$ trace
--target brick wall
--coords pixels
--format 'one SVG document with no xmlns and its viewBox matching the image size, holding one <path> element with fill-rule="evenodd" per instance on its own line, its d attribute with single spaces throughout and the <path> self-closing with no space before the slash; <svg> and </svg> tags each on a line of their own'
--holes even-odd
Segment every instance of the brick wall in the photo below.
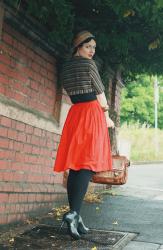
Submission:
<svg viewBox="0 0 163 250">
<path fill-rule="evenodd" d="M 56 95 L 56 80 L 55 59 L 36 46 L 33 45 L 31 41 L 28 40 L 18 32 L 14 30 L 10 27 L 4 23 L 3 27 L 2 40 L 0 47 L 0 92 L 9 98 L 17 101 L 27 107 L 33 108 L 40 111 L 45 112 L 52 114 L 53 112 Z"/>
<path fill-rule="evenodd" d="M 57 102 L 57 84 L 56 59 L 49 53 L 38 47 L 35 43 L 8 24 L 4 18 L 1 32 L 0 53 L 0 202 L 0 225 L 5 224 L 25 219 L 31 213 L 39 211 L 46 211 L 52 208 L 55 201 L 63 197 L 65 191 L 60 184 L 62 183 L 62 175 L 53 173 L 53 167 L 60 136 L 66 113 L 69 107 L 67 98 L 63 96 L 60 123 L 59 127 L 58 116 L 55 109 L 60 107 Z"/>
</svg>

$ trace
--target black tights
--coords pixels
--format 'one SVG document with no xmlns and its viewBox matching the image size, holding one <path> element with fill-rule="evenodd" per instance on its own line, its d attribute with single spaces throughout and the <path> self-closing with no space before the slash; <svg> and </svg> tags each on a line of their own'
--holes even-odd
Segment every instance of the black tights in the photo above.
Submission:
<svg viewBox="0 0 163 250">
<path fill-rule="evenodd" d="M 67 183 L 67 191 L 70 210 L 75 211 L 78 213 L 80 213 L 80 209 L 85 195 L 88 187 L 89 182 L 94 172 L 90 170 L 84 169 L 82 169 L 78 171 L 72 170 L 70 169 L 68 178 Z"/>
</svg>

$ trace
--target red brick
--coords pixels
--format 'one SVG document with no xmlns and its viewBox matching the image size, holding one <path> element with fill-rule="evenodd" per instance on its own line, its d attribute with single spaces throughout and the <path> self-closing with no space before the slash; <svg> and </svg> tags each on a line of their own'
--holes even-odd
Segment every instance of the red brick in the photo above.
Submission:
<svg viewBox="0 0 163 250">
<path fill-rule="evenodd" d="M 16 151 L 23 151 L 24 146 L 22 142 L 20 142 L 14 141 L 13 143 L 13 147 L 15 150 Z"/>
<path fill-rule="evenodd" d="M 26 134 L 22 132 L 19 132 L 18 135 L 18 141 L 26 142 L 27 138 L 26 139 Z"/>
<path fill-rule="evenodd" d="M 34 134 L 37 136 L 41 136 L 42 134 L 42 130 L 38 128 L 34 128 Z"/>
<path fill-rule="evenodd" d="M 36 201 L 36 194 L 29 194 L 28 198 L 28 202 L 32 202 Z"/>
<path fill-rule="evenodd" d="M 48 149 L 49 148 L 55 147 L 53 148 L 56 149 L 56 143 L 55 143 L 48 138 L 47 145 Z"/>
<path fill-rule="evenodd" d="M 31 143 L 31 138 L 32 136 L 27 134 L 26 137 L 27 135 L 27 143 Z"/>
<path fill-rule="evenodd" d="M 31 85 L 30 85 L 32 89 L 37 90 L 38 92 L 39 88 L 39 83 L 35 81 L 31 81 Z"/>
<path fill-rule="evenodd" d="M 8 222 L 8 216 L 6 215 L 2 215 L 4 216 L 0 216 L 0 223 L 1 225 L 9 223 Z"/>
<path fill-rule="evenodd" d="M 40 148 L 39 147 L 35 147 L 33 146 L 32 150 L 32 154 L 40 154 Z"/>
<path fill-rule="evenodd" d="M 9 140 L 9 144 L 8 148 L 11 149 L 15 148 L 14 147 L 14 141 L 13 140 Z"/>
<path fill-rule="evenodd" d="M 4 40 L 7 44 L 12 45 L 13 44 L 13 40 L 12 36 L 8 35 L 7 33 L 3 33 L 3 42 Z"/>
<path fill-rule="evenodd" d="M 8 129 L 8 138 L 16 140 L 17 138 L 17 131 L 10 129 Z"/>
<path fill-rule="evenodd" d="M 12 194 L 9 194 L 9 202 L 12 203 L 17 203 L 18 201 L 18 194 L 14 193 L 10 193 Z"/>
<path fill-rule="evenodd" d="M 45 164 L 47 167 L 51 167 L 53 164 L 53 162 L 51 158 L 50 157 L 46 158 L 45 163 Z"/>
<path fill-rule="evenodd" d="M 54 73 L 48 72 L 47 77 L 48 75 L 48 79 L 54 81 Z"/>
<path fill-rule="evenodd" d="M 49 69 L 47 70 L 53 72 L 54 70 L 54 64 L 52 64 L 48 62 L 46 64 L 46 68 Z"/>
<path fill-rule="evenodd" d="M 9 140 L 5 138 L 0 138 L 0 148 L 8 148 L 9 144 Z"/>
<path fill-rule="evenodd" d="M 0 214 L 4 214 L 5 212 L 6 208 L 5 204 L 0 204 Z"/>
<path fill-rule="evenodd" d="M 34 164 L 35 163 L 37 163 L 37 158 L 38 160 L 37 156 L 33 155 L 29 155 L 28 158 L 28 162 L 30 162 Z"/>
<path fill-rule="evenodd" d="M 1 159 L 3 160 L 0 160 L 0 169 L 3 170 L 7 169 L 9 167 L 10 163 L 10 162 L 5 159 Z M 3 173 L 0 174 L 3 175 Z"/>
<path fill-rule="evenodd" d="M 46 69 L 42 67 L 40 72 L 42 76 L 47 77 L 48 73 Z"/>
<path fill-rule="evenodd" d="M 33 62 L 32 65 L 32 69 L 37 72 L 40 72 L 41 67 L 40 66 L 38 63 Z"/>
<path fill-rule="evenodd" d="M 24 75 L 22 75 L 23 73 L 21 70 L 21 74 L 19 71 L 13 70 L 8 70 L 7 73 L 8 75 L 16 80 L 18 80 L 24 83 L 26 83 L 27 79 L 28 78 Z"/>
<path fill-rule="evenodd" d="M 7 223 L 12 223 L 17 220 L 17 215 L 15 214 L 9 214 L 7 219 Z M 11 210 L 11 212 L 12 212 L 12 211 Z"/>
<path fill-rule="evenodd" d="M 41 165 L 44 165 L 45 160 L 43 156 L 42 158 L 41 151 L 40 154 L 37 159 L 37 163 Z"/>
<path fill-rule="evenodd" d="M 4 95 L 5 95 L 6 91 L 6 87 L 4 85 L 0 84 L 0 93 Z"/>
<path fill-rule="evenodd" d="M 15 129 L 16 127 L 16 121 L 14 120 L 12 120 L 12 124 L 11 127 Z"/>
<path fill-rule="evenodd" d="M 51 156 L 54 160 L 56 157 L 57 152 L 56 151 L 52 151 L 52 152 Z"/>
<path fill-rule="evenodd" d="M 2 150 L 4 151 L 0 151 L 0 159 L 3 159 L 14 160 L 15 156 L 15 152 L 14 151 Z"/>
<path fill-rule="evenodd" d="M 46 90 L 46 94 L 51 97 L 55 96 L 54 95 L 54 92 L 50 89 L 47 88 Z"/>
<path fill-rule="evenodd" d="M 33 99 L 38 100 L 39 98 L 39 93 L 34 90 L 31 89 L 30 94 L 31 99 Z"/>
<path fill-rule="evenodd" d="M 28 125 L 26 125 L 25 132 L 29 134 L 32 134 L 33 133 L 33 129 L 34 129 L 32 126 Z"/>
<path fill-rule="evenodd" d="M 0 193 L 0 199 L 1 203 L 5 203 L 8 202 L 9 196 L 8 198 L 8 194 L 2 193 Z"/>
<path fill-rule="evenodd" d="M 24 175 L 16 172 L 15 174 L 14 172 L 13 181 L 20 182 L 20 181 L 23 182 L 24 180 Z"/>
<path fill-rule="evenodd" d="M 7 181 L 12 181 L 13 179 L 13 172 L 4 172 L 2 175 L 3 181 L 7 182 L 5 181 L 9 182 Z M 11 165 L 11 163 L 7 162 L 7 163 Z M 11 166 L 6 167 L 9 169 L 10 167 Z"/>
<path fill-rule="evenodd" d="M 18 47 L 18 41 L 15 39 L 13 39 L 13 47 L 17 49 Z"/>
<path fill-rule="evenodd" d="M 39 137 L 35 136 L 32 136 L 31 139 L 31 144 L 39 145 Z"/>
<path fill-rule="evenodd" d="M 29 48 L 27 48 L 26 52 L 27 56 L 31 58 L 32 60 L 35 59 L 35 53 L 33 52 L 34 51 Z"/>
<path fill-rule="evenodd" d="M 21 152 L 16 152 L 15 159 L 17 162 L 22 162 L 23 164 L 24 160 L 24 154 L 20 153 Z"/>
<path fill-rule="evenodd" d="M 17 122 L 16 125 L 16 129 L 20 131 L 25 131 L 25 124 L 23 123 Z"/>
<path fill-rule="evenodd" d="M 19 49 L 21 53 L 26 54 L 26 45 L 25 47 L 22 43 L 18 43 L 18 51 Z"/>
<path fill-rule="evenodd" d="M 1 62 L 2 62 L 8 65 L 11 65 L 11 58 L 8 54 L 7 56 L 7 53 L 3 53 L 5 54 L 1 54 L 0 57 Z"/>
<path fill-rule="evenodd" d="M 4 75 L 0 75 L 0 83 L 7 84 L 9 83 L 8 77 Z"/>
<path fill-rule="evenodd" d="M 0 127 L 0 136 L 5 137 L 7 137 L 7 133 L 8 129 L 4 127 Z"/>
<path fill-rule="evenodd" d="M 37 82 L 41 82 L 41 77 L 40 73 L 33 72 L 33 79 Z"/>
<path fill-rule="evenodd" d="M 24 152 L 29 153 L 33 152 L 32 151 L 32 145 L 28 144 L 24 144 Z"/>
<path fill-rule="evenodd" d="M 40 140 L 40 146 L 41 146 L 45 147 L 46 145 L 46 139 L 41 137 Z"/>
<path fill-rule="evenodd" d="M 21 86 L 17 88 L 17 90 L 18 88 L 20 92 L 26 96 L 29 97 L 31 92 L 31 88 L 30 90 L 28 86 Z"/>
<path fill-rule="evenodd" d="M 28 68 L 28 69 L 25 70 L 28 72 L 28 77 L 32 78 L 33 80 L 34 78 L 34 74 L 33 70 Z"/>
<path fill-rule="evenodd" d="M 14 95 L 14 99 L 19 102 L 24 102 L 24 98 L 25 99 L 24 95 L 20 94 L 22 93 L 15 92 Z"/>
<path fill-rule="evenodd" d="M 14 90 L 10 88 L 7 88 L 5 92 L 5 95 L 11 99 L 14 99 Z"/>
<path fill-rule="evenodd" d="M 2 117 L 1 120 L 1 125 L 8 127 L 11 127 L 11 119 L 10 119 L 6 117 Z"/>
<path fill-rule="evenodd" d="M 21 172 L 22 168 L 22 165 L 21 164 L 23 163 L 19 162 L 13 162 L 11 163 L 12 169 L 13 170 L 18 170 L 19 171 L 20 170 Z"/>
</svg>

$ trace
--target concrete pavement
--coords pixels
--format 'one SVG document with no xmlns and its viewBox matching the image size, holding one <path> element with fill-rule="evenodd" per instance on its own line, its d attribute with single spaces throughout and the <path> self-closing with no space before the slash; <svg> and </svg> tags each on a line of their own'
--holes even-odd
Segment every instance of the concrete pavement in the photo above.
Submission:
<svg viewBox="0 0 163 250">
<path fill-rule="evenodd" d="M 85 203 L 83 207 L 82 213 L 88 225 L 93 228 L 135 233 L 138 235 L 124 247 L 119 249 L 130 250 L 148 250 L 163 249 L 163 163 L 160 164 L 156 164 L 134 165 L 129 168 L 129 178 L 126 185 L 119 187 L 113 187 L 113 191 L 116 195 L 111 196 L 107 195 L 104 196 L 103 203 L 97 204 L 91 204 Z"/>
</svg>

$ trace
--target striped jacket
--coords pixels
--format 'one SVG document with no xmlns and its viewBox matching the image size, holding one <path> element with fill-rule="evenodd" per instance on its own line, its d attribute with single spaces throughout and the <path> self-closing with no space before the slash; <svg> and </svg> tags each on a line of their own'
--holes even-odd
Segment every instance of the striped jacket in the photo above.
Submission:
<svg viewBox="0 0 163 250">
<path fill-rule="evenodd" d="M 61 80 L 62 84 L 68 95 L 74 95 L 79 94 L 90 93 L 94 92 L 97 94 L 101 94 L 105 89 L 100 77 L 97 67 L 94 61 L 94 60 L 81 57 L 82 56 L 75 56 L 65 62 L 62 69 L 61 74 Z"/>
</svg>

